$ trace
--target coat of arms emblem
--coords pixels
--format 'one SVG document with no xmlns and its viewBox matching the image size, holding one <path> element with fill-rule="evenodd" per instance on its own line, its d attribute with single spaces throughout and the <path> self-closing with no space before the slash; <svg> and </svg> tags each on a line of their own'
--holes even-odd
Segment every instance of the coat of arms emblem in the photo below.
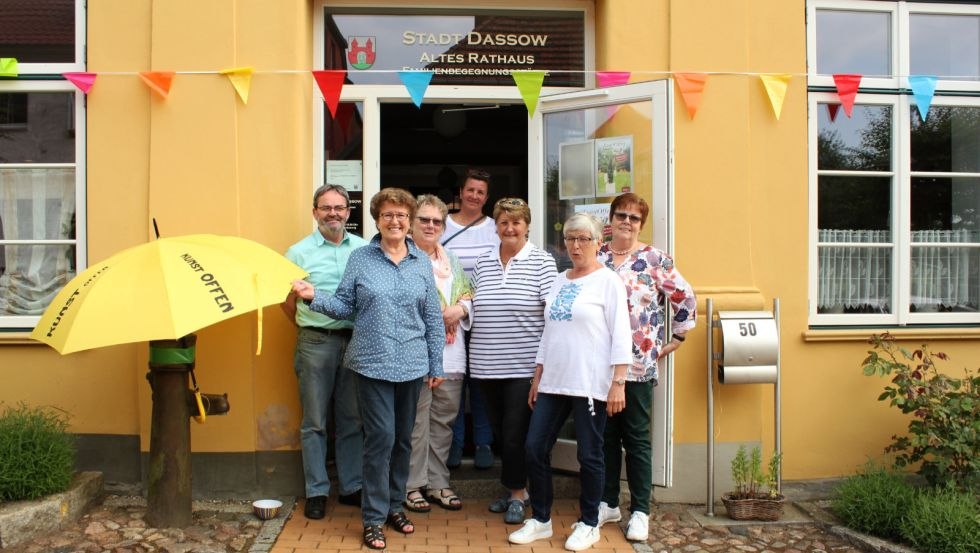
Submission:
<svg viewBox="0 0 980 553">
<path fill-rule="evenodd" d="M 349 45 L 347 53 L 347 60 L 354 69 L 363 70 L 370 68 L 374 64 L 376 57 L 375 37 L 371 36 L 353 36 L 348 39 Z"/>
</svg>

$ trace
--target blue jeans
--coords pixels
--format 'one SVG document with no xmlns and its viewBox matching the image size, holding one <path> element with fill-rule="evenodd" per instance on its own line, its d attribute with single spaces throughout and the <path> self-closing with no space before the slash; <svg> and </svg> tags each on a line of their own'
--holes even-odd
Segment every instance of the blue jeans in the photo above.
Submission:
<svg viewBox="0 0 980 553">
<path fill-rule="evenodd" d="M 604 482 L 603 434 L 607 415 L 605 402 L 593 400 L 594 413 L 590 412 L 588 398 L 539 393 L 531 418 L 526 444 L 530 500 L 533 518 L 541 522 L 550 521 L 553 501 L 553 485 L 551 463 L 551 454 L 561 428 L 568 416 L 572 414 L 577 444 L 577 456 L 580 466 L 581 492 L 579 500 L 581 516 L 580 521 L 595 528 L 598 524 L 598 509 Z"/>
<path fill-rule="evenodd" d="M 471 379 L 467 371 L 464 381 L 463 389 L 460 398 L 459 412 L 453 427 L 453 446 L 463 449 L 465 441 L 465 425 L 466 397 L 469 396 L 470 409 L 473 426 L 473 442 L 475 446 L 493 444 L 493 435 L 491 426 L 487 416 L 486 410 L 479 385 Z"/>
<path fill-rule="evenodd" d="M 342 364 L 348 341 L 346 337 L 321 333 L 314 330 L 299 328 L 294 357 L 294 367 L 298 380 L 300 397 L 303 413 L 300 429 L 306 497 L 329 496 L 330 488 L 327 469 L 329 407 L 333 398 L 336 435 L 336 449 L 335 453 L 339 490 L 344 495 L 353 493 L 362 488 L 362 470 L 361 466 L 363 433 L 355 398 L 352 372 Z"/>
<path fill-rule="evenodd" d="M 362 521 L 365 526 L 383 524 L 389 513 L 404 511 L 402 502 L 405 498 L 412 446 L 412 437 L 418 401 L 423 379 L 419 378 L 404 382 L 394 382 L 372 379 L 355 373 L 357 396 L 364 429 L 362 510 Z"/>
</svg>

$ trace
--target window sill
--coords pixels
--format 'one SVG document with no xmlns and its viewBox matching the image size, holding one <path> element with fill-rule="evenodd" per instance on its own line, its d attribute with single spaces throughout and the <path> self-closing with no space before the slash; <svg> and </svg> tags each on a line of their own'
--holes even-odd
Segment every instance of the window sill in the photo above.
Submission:
<svg viewBox="0 0 980 553">
<path fill-rule="evenodd" d="M 0 346 L 9 344 L 14 345 L 44 345 L 43 343 L 33 339 L 30 337 L 31 331 L 0 331 Z"/>
<path fill-rule="evenodd" d="M 866 342 L 872 334 L 878 334 L 887 332 L 899 340 L 924 340 L 929 341 L 952 340 L 975 340 L 980 338 L 980 327 L 959 328 L 955 327 L 945 328 L 875 328 L 825 329 L 810 329 L 802 333 L 804 342 L 836 342 L 859 341 Z"/>
</svg>

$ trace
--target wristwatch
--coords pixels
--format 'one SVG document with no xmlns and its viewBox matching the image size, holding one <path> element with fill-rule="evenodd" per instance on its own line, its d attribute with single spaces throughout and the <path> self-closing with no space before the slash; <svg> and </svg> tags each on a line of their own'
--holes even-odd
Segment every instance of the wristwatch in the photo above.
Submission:
<svg viewBox="0 0 980 553">
<path fill-rule="evenodd" d="M 627 381 L 625 377 L 622 378 L 614 379 L 613 382 L 615 384 L 621 385 L 625 385 Z"/>
</svg>

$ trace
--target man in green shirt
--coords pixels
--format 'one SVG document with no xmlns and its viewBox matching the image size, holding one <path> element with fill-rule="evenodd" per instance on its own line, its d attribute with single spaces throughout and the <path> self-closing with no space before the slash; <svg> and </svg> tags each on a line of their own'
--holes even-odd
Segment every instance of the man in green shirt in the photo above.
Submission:
<svg viewBox="0 0 980 553">
<path fill-rule="evenodd" d="M 326 468 L 328 410 L 333 398 L 336 435 L 335 454 L 339 490 L 338 501 L 343 504 L 360 506 L 362 479 L 362 427 L 357 408 L 352 375 L 343 362 L 353 326 L 350 321 L 339 321 L 312 311 L 291 292 L 281 307 L 298 327 L 294 361 L 303 412 L 301 427 L 301 439 L 306 499 L 304 514 L 308 519 L 324 518 L 330 486 Z M 333 292 L 342 278 L 351 252 L 368 243 L 363 239 L 347 232 L 345 227 L 350 214 L 349 195 L 342 186 L 328 184 L 318 188 L 313 195 L 313 215 L 318 228 L 288 249 L 285 256 L 308 272 L 307 281 L 317 288 Z"/>
</svg>

